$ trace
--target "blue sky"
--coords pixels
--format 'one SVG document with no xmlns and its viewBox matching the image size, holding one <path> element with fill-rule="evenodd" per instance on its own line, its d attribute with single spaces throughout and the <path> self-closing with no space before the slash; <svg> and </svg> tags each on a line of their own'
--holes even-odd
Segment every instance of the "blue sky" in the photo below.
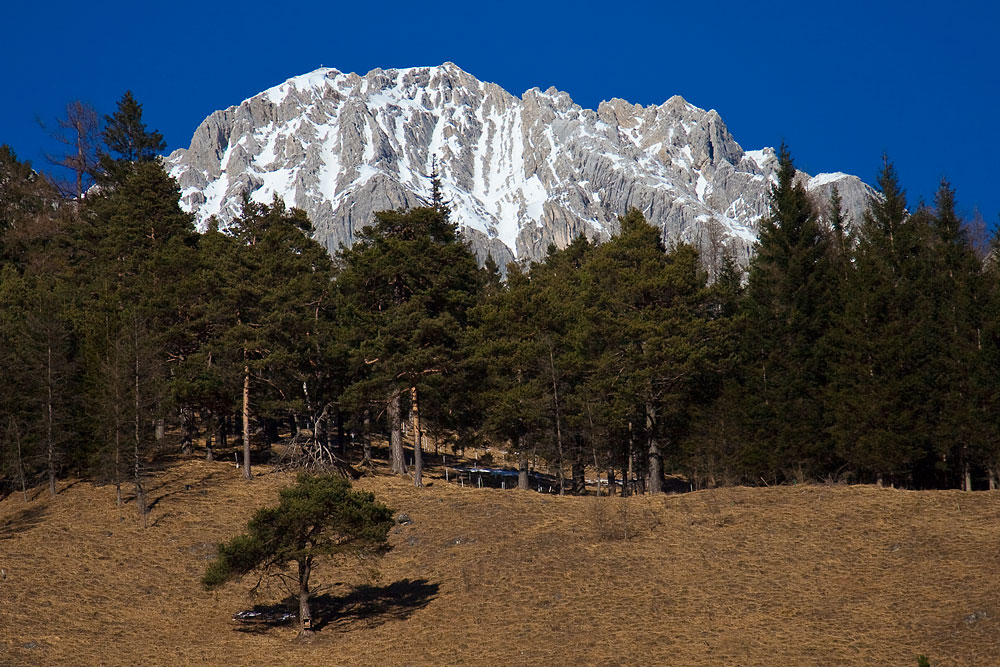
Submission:
<svg viewBox="0 0 1000 667">
<path fill-rule="evenodd" d="M 602 3 L 592 10 L 583 3 L 368 2 L 244 2 L 234 5 L 203 2 L 57 2 L 4 2 L 0 14 L 3 29 L 0 141 L 45 169 L 41 150 L 54 150 L 35 120 L 53 121 L 71 100 L 82 99 L 107 114 L 127 88 L 143 103 L 147 125 L 164 133 L 169 150 L 187 146 L 198 123 L 212 111 L 229 106 L 286 79 L 322 66 L 363 73 L 371 69 L 431 65 L 450 60 L 482 80 L 493 81 L 518 96 L 528 88 L 556 86 L 588 109 L 613 96 L 644 104 L 659 104 L 677 93 L 700 107 L 717 109 L 739 143 L 748 150 L 787 141 L 799 167 L 807 172 L 846 171 L 873 183 L 884 151 L 893 160 L 912 201 L 931 198 L 943 176 L 956 187 L 960 211 L 970 217 L 976 207 L 992 226 L 1000 213 L 998 103 L 1000 99 L 1000 4 L 989 1 L 911 2 L 716 2 Z"/>
</svg>

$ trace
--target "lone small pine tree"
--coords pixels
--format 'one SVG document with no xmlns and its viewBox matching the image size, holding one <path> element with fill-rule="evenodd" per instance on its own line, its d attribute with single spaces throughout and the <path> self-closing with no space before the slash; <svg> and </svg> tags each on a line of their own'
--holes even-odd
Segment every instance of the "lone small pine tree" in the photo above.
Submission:
<svg viewBox="0 0 1000 667">
<path fill-rule="evenodd" d="M 201 583 L 209 590 L 255 571 L 264 575 L 293 562 L 297 564 L 300 634 L 307 635 L 312 631 L 309 579 L 316 558 L 380 552 L 385 549 L 388 533 L 393 525 L 393 510 L 376 501 L 372 493 L 352 491 L 347 480 L 331 475 L 312 476 L 301 473 L 295 485 L 281 491 L 279 506 L 259 509 L 248 524 L 246 532 L 220 545 L 217 558 L 209 564 Z"/>
</svg>

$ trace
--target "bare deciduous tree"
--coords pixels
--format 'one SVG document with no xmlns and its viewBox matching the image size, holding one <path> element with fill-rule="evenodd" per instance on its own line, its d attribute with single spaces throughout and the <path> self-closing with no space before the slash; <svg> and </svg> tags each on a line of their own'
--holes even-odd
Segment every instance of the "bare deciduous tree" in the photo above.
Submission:
<svg viewBox="0 0 1000 667">
<path fill-rule="evenodd" d="M 93 177 L 98 165 L 98 150 L 100 143 L 100 124 L 98 114 L 92 106 L 77 99 L 66 104 L 65 116 L 56 119 L 57 128 L 50 131 L 40 120 L 39 123 L 50 135 L 54 139 L 65 146 L 62 156 L 45 154 L 46 159 L 53 165 L 65 168 L 73 172 L 75 176 L 73 183 L 59 186 L 65 196 L 75 195 L 78 200 L 93 182 Z"/>
</svg>

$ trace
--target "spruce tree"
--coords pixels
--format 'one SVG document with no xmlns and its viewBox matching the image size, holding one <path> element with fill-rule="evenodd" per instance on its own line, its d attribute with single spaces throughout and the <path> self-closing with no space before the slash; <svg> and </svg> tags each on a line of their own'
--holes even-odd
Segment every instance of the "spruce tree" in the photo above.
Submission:
<svg viewBox="0 0 1000 667">
<path fill-rule="evenodd" d="M 828 355 L 825 348 L 831 327 L 833 296 L 837 290 L 836 273 L 832 270 L 829 238 L 819 224 L 819 216 L 801 183 L 795 178 L 797 173 L 786 145 L 780 146 L 778 181 L 771 189 L 771 213 L 761 223 L 755 258 L 751 261 L 745 304 L 742 361 L 745 386 L 748 443 L 745 465 L 757 474 L 777 478 L 798 476 L 800 472 L 811 477 L 831 468 L 833 461 L 832 445 L 826 431 L 828 423 L 823 390 L 829 374 Z"/>
<path fill-rule="evenodd" d="M 937 339 L 928 366 L 933 369 L 936 457 L 952 462 L 950 483 L 956 483 L 966 490 L 972 490 L 974 469 L 983 466 L 991 443 L 985 435 L 987 430 L 982 409 L 983 399 L 975 370 L 983 361 L 980 335 L 982 302 L 980 283 L 980 264 L 962 222 L 955 210 L 955 193 L 947 181 L 943 180 L 935 196 L 934 209 L 929 221 L 932 231 L 931 282 L 925 291 L 933 300 L 934 315 L 929 323 Z"/>
<path fill-rule="evenodd" d="M 974 367 L 981 424 L 983 428 L 983 435 L 989 444 L 982 450 L 982 464 L 987 472 L 989 489 L 993 490 L 1000 486 L 1000 423 L 996 418 L 995 407 L 1000 399 L 1000 376 L 994 370 L 1000 366 L 1000 227 L 995 232 L 990 244 L 990 251 L 984 262 L 977 292 L 978 316 L 978 339 L 980 343 L 980 363 Z"/>
<path fill-rule="evenodd" d="M 152 421 L 160 416 L 169 378 L 164 347 L 176 307 L 172 294 L 175 279 L 191 269 L 192 254 L 187 251 L 196 240 L 191 217 L 180 209 L 177 184 L 157 162 L 145 161 L 119 172 L 120 180 L 87 198 L 78 224 L 73 227 L 72 280 L 78 285 L 73 326 L 81 341 L 81 352 L 95 410 L 85 418 L 95 441 L 111 448 L 103 458 L 118 476 L 122 469 L 122 442 L 127 444 L 139 515 L 146 519 L 143 482 L 146 451 L 152 438 Z"/>
<path fill-rule="evenodd" d="M 106 186 L 122 179 L 123 173 L 134 163 L 155 161 L 158 154 L 165 150 L 166 144 L 162 135 L 156 130 L 148 131 L 142 117 L 142 106 L 134 97 L 131 91 L 127 91 L 118 102 L 116 111 L 104 117 L 104 128 L 101 134 L 104 146 L 99 152 L 99 182 Z"/>
<path fill-rule="evenodd" d="M 914 469 L 930 456 L 932 423 L 926 395 L 933 391 L 924 372 L 933 314 L 926 291 L 928 264 L 929 231 L 925 215 L 911 216 L 893 165 L 886 159 L 878 179 L 880 194 L 872 197 L 859 227 L 854 266 L 836 352 L 836 371 L 830 394 L 834 415 L 831 431 L 837 443 L 838 452 L 862 480 L 910 482 Z"/>
</svg>

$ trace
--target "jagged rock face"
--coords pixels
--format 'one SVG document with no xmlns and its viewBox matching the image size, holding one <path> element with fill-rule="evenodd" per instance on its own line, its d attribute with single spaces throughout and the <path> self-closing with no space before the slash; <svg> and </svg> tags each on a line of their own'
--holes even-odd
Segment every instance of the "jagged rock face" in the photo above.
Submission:
<svg viewBox="0 0 1000 667">
<path fill-rule="evenodd" d="M 699 245 L 708 264 L 718 260 L 726 246 L 746 261 L 761 217 L 767 213 L 769 187 L 778 165 L 772 149 L 744 152 L 715 111 L 700 110 L 676 95 L 660 106 L 644 107 L 616 99 L 601 103 L 596 111 L 580 108 L 563 91 L 531 89 L 518 98 L 447 63 L 439 67 L 373 71 L 363 76 L 322 69 L 297 77 L 230 108 L 212 114 L 196 130 L 190 146 L 166 157 L 167 167 L 182 188 L 182 204 L 202 224 L 216 215 L 223 227 L 238 214 L 243 193 L 268 204 L 275 195 L 310 214 L 319 241 L 332 251 L 354 242 L 359 229 L 372 222 L 374 211 L 418 206 L 429 200 L 434 159 L 453 215 L 481 260 L 491 254 L 501 267 L 514 258 L 539 259 L 551 243 L 561 248 L 581 233 L 598 240 L 616 232 L 618 216 L 635 206 L 662 229 L 666 241 L 683 240 Z M 825 198 L 836 184 L 849 215 L 858 216 L 872 190 L 855 177 L 837 173 L 804 178 L 807 188 Z"/>
</svg>

